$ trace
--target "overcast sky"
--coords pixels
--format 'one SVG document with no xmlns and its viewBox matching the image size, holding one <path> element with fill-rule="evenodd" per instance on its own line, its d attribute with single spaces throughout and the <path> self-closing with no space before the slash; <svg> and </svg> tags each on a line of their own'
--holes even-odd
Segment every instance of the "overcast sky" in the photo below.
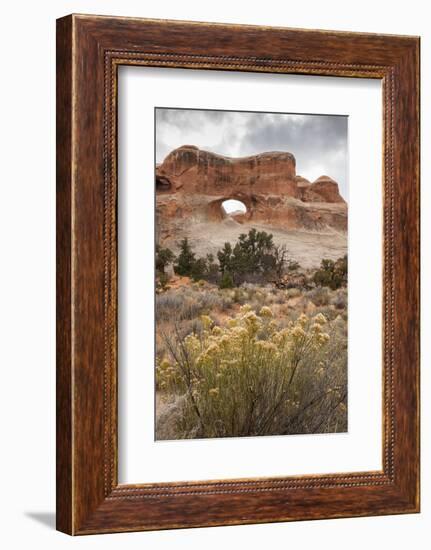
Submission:
<svg viewBox="0 0 431 550">
<path fill-rule="evenodd" d="M 231 157 L 238 157 L 252 155 L 268 151 L 288 151 L 296 157 L 296 173 L 312 181 L 323 175 L 331 176 L 339 185 L 341 195 L 348 200 L 347 116 L 308 115 L 215 111 L 207 110 L 172 109 L 156 108 L 156 162 L 160 163 L 173 149 L 185 144 L 197 146 L 202 149 Z"/>
</svg>

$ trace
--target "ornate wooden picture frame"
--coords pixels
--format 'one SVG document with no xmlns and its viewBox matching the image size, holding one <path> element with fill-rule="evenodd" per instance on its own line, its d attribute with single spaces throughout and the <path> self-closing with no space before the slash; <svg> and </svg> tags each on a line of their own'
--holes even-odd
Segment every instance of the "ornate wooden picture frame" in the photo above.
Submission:
<svg viewBox="0 0 431 550">
<path fill-rule="evenodd" d="M 419 38 L 414 37 L 107 17 L 72 15 L 57 20 L 57 529 L 69 534 L 83 534 L 390 514 L 419 512 Z M 380 79 L 383 87 L 384 264 L 383 269 L 383 467 L 381 471 L 271 478 L 199 481 L 126 485 L 118 483 L 117 392 L 117 73 L 119 65 L 313 75 Z"/>
</svg>

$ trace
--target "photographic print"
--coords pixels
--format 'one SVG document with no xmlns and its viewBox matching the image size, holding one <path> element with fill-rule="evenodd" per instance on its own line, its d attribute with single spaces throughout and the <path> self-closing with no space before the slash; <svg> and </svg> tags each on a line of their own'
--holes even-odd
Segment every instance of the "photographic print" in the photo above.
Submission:
<svg viewBox="0 0 431 550">
<path fill-rule="evenodd" d="M 156 213 L 155 274 L 156 417 L 155 439 L 166 440 L 334 433 L 347 431 L 348 263 L 348 117 L 332 115 L 155 108 L 155 203 Z"/>
</svg>

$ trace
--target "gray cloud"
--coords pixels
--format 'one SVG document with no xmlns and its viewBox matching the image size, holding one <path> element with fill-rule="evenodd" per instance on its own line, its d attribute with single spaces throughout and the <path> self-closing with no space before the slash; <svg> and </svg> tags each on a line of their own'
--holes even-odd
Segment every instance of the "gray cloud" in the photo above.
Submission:
<svg viewBox="0 0 431 550">
<path fill-rule="evenodd" d="M 296 158 L 297 173 L 312 181 L 321 175 L 328 175 L 339 183 L 341 194 L 348 200 L 348 171 L 347 128 L 348 120 L 346 116 L 235 112 L 207 110 L 172 109 L 156 108 L 156 161 L 160 163 L 171 150 L 185 144 L 192 144 L 204 149 L 224 155 L 234 157 L 252 155 L 267 151 L 290 151 Z"/>
</svg>

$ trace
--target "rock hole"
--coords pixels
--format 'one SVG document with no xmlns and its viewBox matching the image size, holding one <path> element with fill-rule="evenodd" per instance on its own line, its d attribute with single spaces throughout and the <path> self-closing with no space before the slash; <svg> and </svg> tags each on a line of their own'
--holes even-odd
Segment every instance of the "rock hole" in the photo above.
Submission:
<svg viewBox="0 0 431 550">
<path fill-rule="evenodd" d="M 247 210 L 246 205 L 242 202 L 236 199 L 229 199 L 224 201 L 223 201 L 221 205 L 222 211 L 225 216 L 233 216 L 246 214 Z"/>
<path fill-rule="evenodd" d="M 160 192 L 166 191 L 170 191 L 171 189 L 171 183 L 169 179 L 165 177 L 161 176 L 156 176 L 156 190 Z"/>
</svg>

